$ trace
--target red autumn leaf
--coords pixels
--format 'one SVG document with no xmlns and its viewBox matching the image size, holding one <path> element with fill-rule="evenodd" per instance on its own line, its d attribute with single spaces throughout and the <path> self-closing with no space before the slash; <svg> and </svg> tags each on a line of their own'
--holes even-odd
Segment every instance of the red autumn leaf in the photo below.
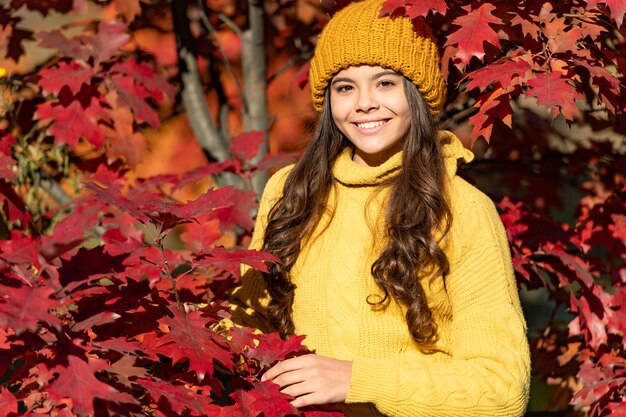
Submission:
<svg viewBox="0 0 626 417">
<path fill-rule="evenodd" d="M 146 368 L 139 366 L 135 366 L 136 364 L 137 357 L 133 355 L 123 355 L 120 359 L 111 365 L 107 370 L 108 373 L 115 375 L 116 379 L 126 387 L 131 388 L 132 384 L 136 379 L 132 380 L 129 378 L 146 378 L 148 375 L 148 371 Z"/>
<path fill-rule="evenodd" d="M 110 70 L 110 73 L 119 72 L 132 78 L 141 85 L 146 88 L 152 98 L 158 102 L 162 102 L 165 96 L 171 98 L 175 98 L 175 92 L 172 86 L 156 73 L 152 67 L 145 63 L 138 63 L 134 58 L 130 58 L 120 63 L 116 63 Z"/>
<path fill-rule="evenodd" d="M 485 54 L 483 42 L 487 42 L 497 47 L 500 47 L 500 36 L 491 28 L 490 24 L 503 25 L 502 20 L 494 16 L 492 13 L 496 8 L 493 4 L 485 3 L 476 9 L 471 11 L 469 7 L 462 7 L 469 12 L 458 17 L 451 23 L 459 27 L 459 29 L 451 33 L 446 42 L 445 46 L 457 45 L 458 49 L 455 56 L 463 66 L 467 66 L 472 58 L 476 57 L 480 60 L 484 59 Z"/>
<path fill-rule="evenodd" d="M 241 160 L 245 161 L 249 161 L 255 157 L 260 151 L 260 146 L 266 141 L 264 132 L 258 131 L 253 131 L 251 132 L 247 132 L 232 138 L 231 141 L 231 145 L 229 149 L 231 153 Z"/>
<path fill-rule="evenodd" d="M 405 0 L 385 0 L 381 8 L 379 17 L 390 16 L 395 16 L 399 9 L 404 10 L 405 4 Z"/>
<path fill-rule="evenodd" d="M 405 0 L 406 8 L 406 15 L 413 19 L 420 17 L 426 17 L 431 10 L 440 14 L 444 16 L 448 9 L 448 8 L 444 0 Z"/>
<path fill-rule="evenodd" d="M 238 193 L 235 189 L 229 186 L 216 189 L 210 189 L 195 200 L 186 203 L 181 205 L 177 205 L 170 213 L 184 220 L 189 220 L 199 215 L 210 214 L 215 210 L 231 206 L 234 204 L 233 199 L 233 195 Z"/>
<path fill-rule="evenodd" d="M 235 404 L 221 409 L 218 417 L 256 417 L 262 414 L 265 417 L 282 417 L 289 414 L 293 414 L 297 411 L 290 403 L 287 396 L 279 391 L 279 387 L 271 381 L 259 382 L 254 381 L 252 390 L 247 390 L 239 389 L 233 392 L 230 396 L 235 402 Z"/>
<path fill-rule="evenodd" d="M 49 296 L 54 295 L 54 289 L 47 287 L 37 287 L 33 288 L 25 286 L 17 288 L 2 286 L 0 289 L 0 327 L 10 327 L 14 329 L 15 333 L 19 335 L 25 331 L 32 330 L 34 331 L 41 322 L 46 322 L 54 326 L 58 326 L 61 322 L 57 317 L 50 313 L 50 310 L 61 307 L 61 302 Z"/>
<path fill-rule="evenodd" d="M 8 389 L 0 388 L 0 415 L 6 416 L 10 414 L 17 414 L 18 410 L 18 402 L 16 397 Z"/>
<path fill-rule="evenodd" d="M 107 154 L 109 158 L 122 157 L 126 160 L 129 166 L 134 168 L 142 161 L 144 152 L 148 149 L 148 142 L 144 135 L 140 132 L 135 131 L 133 114 L 126 107 L 118 107 L 109 112 L 113 122 L 113 129 L 103 125 L 102 128 L 107 137 Z"/>
<path fill-rule="evenodd" d="M 44 48 L 57 49 L 59 57 L 66 57 L 78 60 L 88 61 L 89 57 L 89 47 L 82 42 L 81 42 L 79 38 L 68 38 L 59 30 L 55 30 L 48 32 L 41 32 L 37 33 L 37 37 L 41 39 L 39 46 Z"/>
<path fill-rule="evenodd" d="M 486 89 L 489 85 L 495 85 L 499 84 L 506 91 L 511 84 L 518 84 L 518 77 L 523 79 L 532 68 L 524 59 L 511 59 L 507 57 L 493 63 L 470 73 L 467 76 L 470 80 L 467 85 L 467 90 L 471 90 L 477 88 L 482 91 Z"/>
<path fill-rule="evenodd" d="M 86 183 L 85 187 L 93 191 L 98 199 L 119 208 L 144 223 L 149 222 L 150 218 L 145 214 L 137 204 L 122 195 L 119 190 L 112 188 L 108 188 L 108 189 L 101 187 L 94 183 Z"/>
<path fill-rule="evenodd" d="M 0 31 L 2 34 L 0 37 L 5 37 L 2 40 L 2 46 L 0 46 L 0 51 L 4 51 L 5 56 L 17 63 L 25 52 L 22 42 L 29 40 L 34 40 L 32 31 L 22 29 L 17 27 L 18 23 L 22 21 L 22 19 L 18 17 L 9 17 L 7 13 L 3 13 L 0 17 Z M 0 54 L 0 58 L 3 58 L 2 54 Z"/>
<path fill-rule="evenodd" d="M 550 72 L 548 73 L 539 73 L 535 74 L 535 78 L 529 80 L 526 84 L 529 88 L 526 93 L 526 95 L 537 98 L 537 103 L 551 109 L 554 118 L 559 113 L 563 114 L 567 120 L 571 120 L 580 113 L 575 103 L 575 99 L 584 99 L 583 95 L 576 90 L 567 80 L 563 75 L 557 72 Z"/>
<path fill-rule="evenodd" d="M 64 86 L 68 87 L 72 94 L 77 94 L 80 90 L 83 84 L 88 84 L 93 74 L 92 68 L 81 65 L 75 61 L 68 63 L 62 62 L 56 67 L 43 69 L 40 73 L 40 79 L 38 83 L 43 90 L 44 94 L 54 94 L 58 95 L 60 91 Z"/>
<path fill-rule="evenodd" d="M 305 336 L 290 336 L 287 340 L 283 340 L 277 332 L 273 332 L 273 333 L 258 335 L 258 345 L 249 350 L 248 355 L 249 359 L 254 359 L 258 361 L 261 368 L 284 359 L 290 354 L 302 351 L 306 349 L 302 344 L 302 342 L 305 338 Z"/>
<path fill-rule="evenodd" d="M 257 336 L 254 329 L 249 327 L 235 327 L 229 331 L 228 336 L 229 336 L 231 345 L 234 345 L 239 352 L 244 352 L 246 347 L 254 347 Z"/>
<path fill-rule="evenodd" d="M 24 6 L 30 10 L 36 11 L 40 12 L 43 16 L 47 16 L 52 10 L 62 13 L 69 13 L 72 9 L 72 2 L 67 0 L 48 0 L 44 2 L 37 0 L 11 0 L 11 6 L 18 9 Z"/>
<path fill-rule="evenodd" d="M 135 116 L 136 120 L 140 123 L 146 123 L 155 129 L 160 123 L 159 118 L 155 110 L 150 107 L 146 100 L 150 95 L 147 89 L 143 86 L 136 83 L 134 79 L 129 76 L 120 74 L 114 74 L 107 78 L 111 90 L 117 92 L 117 106 L 122 107 L 127 106 L 131 108 Z"/>
<path fill-rule="evenodd" d="M 146 0 L 115 0 L 115 6 L 117 13 L 123 16 L 127 22 L 132 22 L 135 18 L 135 17 L 141 13 L 141 2 L 146 2 Z"/>
<path fill-rule="evenodd" d="M 209 216 L 203 215 L 198 218 L 198 223 L 192 222 L 184 225 L 185 231 L 181 233 L 180 238 L 191 251 L 198 253 L 209 252 L 213 248 L 215 241 L 222 237 L 222 232 L 220 229 L 220 221 L 217 219 L 206 218 Z"/>
<path fill-rule="evenodd" d="M 257 195 L 254 191 L 236 190 L 232 190 L 234 191 L 231 197 L 232 206 L 215 210 L 215 214 L 219 219 L 223 228 L 230 229 L 237 227 L 242 227 L 247 230 L 251 230 L 254 226 L 253 216 L 251 215 L 258 206 Z"/>
<path fill-rule="evenodd" d="M 184 415 L 185 410 L 189 410 L 198 414 L 203 415 L 205 412 L 204 403 L 208 400 L 199 396 L 194 392 L 188 389 L 183 385 L 173 384 L 169 382 L 153 380 L 152 378 L 144 378 L 136 381 L 138 385 L 145 389 L 152 399 L 159 405 L 168 404 L 174 412 L 180 415 Z"/>
<path fill-rule="evenodd" d="M 209 253 L 202 256 L 198 256 L 192 263 L 193 268 L 211 265 L 217 266 L 226 270 L 237 276 L 242 263 L 250 266 L 255 269 L 265 272 L 268 270 L 265 262 L 279 262 L 279 259 L 269 253 L 252 250 L 238 250 L 228 251 L 222 247 L 216 247 Z"/>
<path fill-rule="evenodd" d="M 511 20 L 511 26 L 521 26 L 522 32 L 525 37 L 528 36 L 533 39 L 538 39 L 541 32 L 541 28 L 535 20 L 530 20 L 526 19 L 519 14 L 515 14 Z"/>
<path fill-rule="evenodd" d="M 105 136 L 101 126 L 98 125 L 98 121 L 105 112 L 95 98 L 88 108 L 84 109 L 78 101 L 73 101 L 67 108 L 60 105 L 52 105 L 49 101 L 38 106 L 34 118 L 44 121 L 51 119 L 55 121 L 48 129 L 48 134 L 54 137 L 57 144 L 67 144 L 74 149 L 78 144 L 79 138 L 84 137 L 94 145 L 98 147 L 102 146 Z"/>
<path fill-rule="evenodd" d="M 94 58 L 96 67 L 103 62 L 107 61 L 114 56 L 121 53 L 121 47 L 127 43 L 131 37 L 126 31 L 126 25 L 118 21 L 106 22 L 101 21 L 98 26 L 98 33 L 90 38 L 88 43 L 91 47 L 91 56 Z"/>
<path fill-rule="evenodd" d="M 624 20 L 624 16 L 626 13 L 626 3 L 622 0 L 587 0 L 587 8 L 597 7 L 598 4 L 601 3 L 605 4 L 610 10 L 610 14 L 612 19 L 616 21 L 618 27 L 621 27 Z"/>
<path fill-rule="evenodd" d="M 175 308 L 173 308 L 174 318 L 167 317 L 158 321 L 168 326 L 171 331 L 158 339 L 159 345 L 154 348 L 155 352 L 171 357 L 174 362 L 184 359 L 189 359 L 189 370 L 196 372 L 199 380 L 203 380 L 206 374 L 212 375 L 214 371 L 214 359 L 230 370 L 233 366 L 231 355 L 227 348 L 227 342 L 219 335 L 206 327 L 211 321 L 201 316 L 201 311 L 196 311 L 186 314 Z"/>
<path fill-rule="evenodd" d="M 0 258 L 1 258 L 12 264 L 18 264 L 31 265 L 37 267 L 41 267 L 41 261 L 39 255 L 41 244 L 40 239 L 34 238 L 17 230 L 12 230 L 10 239 L 0 241 Z"/>
<path fill-rule="evenodd" d="M 235 162 L 231 160 L 226 160 L 226 161 L 207 164 L 182 174 L 177 182 L 172 189 L 173 192 L 181 189 L 185 186 L 210 176 L 223 172 L 229 172 L 231 168 L 235 165 Z"/>
<path fill-rule="evenodd" d="M 0 154 L 0 179 L 11 181 L 15 178 L 16 172 L 14 172 L 13 168 L 18 163 L 10 156 Z"/>
<path fill-rule="evenodd" d="M 545 23 L 544 33 L 548 39 L 547 47 L 554 53 L 572 52 L 579 49 L 578 42 L 582 37 L 582 29 L 579 27 L 568 25 L 562 17 Z"/>
<path fill-rule="evenodd" d="M 472 144 L 481 136 L 487 141 L 490 140 L 494 122 L 498 120 L 510 127 L 512 126 L 512 111 L 509 94 L 501 88 L 498 88 L 490 93 L 488 93 L 486 98 L 478 100 L 474 106 L 480 110 L 468 119 L 469 123 L 473 126 L 471 134 Z"/>
<path fill-rule="evenodd" d="M 95 377 L 95 373 L 108 369 L 108 365 L 106 361 L 89 357 L 84 360 L 73 355 L 67 357 L 68 361 L 68 365 L 59 365 L 51 370 L 59 374 L 58 378 L 47 388 L 50 399 L 58 401 L 70 398 L 72 401 L 73 410 L 77 413 L 83 415 L 95 413 L 93 401 L 97 398 L 118 403 L 138 403 L 135 399 L 128 394 L 118 391 L 110 385 L 102 382 Z"/>
</svg>

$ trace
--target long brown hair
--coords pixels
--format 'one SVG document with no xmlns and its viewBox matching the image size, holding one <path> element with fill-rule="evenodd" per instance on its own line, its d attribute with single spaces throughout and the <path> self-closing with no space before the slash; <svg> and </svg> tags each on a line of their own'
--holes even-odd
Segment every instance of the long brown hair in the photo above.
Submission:
<svg viewBox="0 0 626 417">
<path fill-rule="evenodd" d="M 407 307 L 406 320 L 411 337 L 418 343 L 426 344 L 435 340 L 437 328 L 419 278 L 427 276 L 433 278 L 446 275 L 449 268 L 448 259 L 439 244 L 449 229 L 451 221 L 450 210 L 445 197 L 445 171 L 442 152 L 432 114 L 415 85 L 405 78 L 403 84 L 411 114 L 411 124 L 403 145 L 402 169 L 382 186 L 391 186 L 391 191 L 388 206 L 386 210 L 387 244 L 371 267 L 373 278 L 385 295 L 376 302 L 366 300 L 374 307 L 384 307 L 390 296 Z M 282 264 L 272 264 L 264 275 L 271 300 L 268 307 L 269 323 L 284 336 L 294 333 L 294 326 L 291 315 L 295 286 L 290 279 L 290 272 L 298 257 L 303 242 L 310 236 L 325 210 L 328 195 L 333 185 L 332 165 L 334 161 L 344 148 L 352 145 L 337 128 L 332 118 L 328 88 L 323 107 L 312 141 L 286 179 L 282 197 L 270 210 L 262 249 L 282 259 Z"/>
</svg>

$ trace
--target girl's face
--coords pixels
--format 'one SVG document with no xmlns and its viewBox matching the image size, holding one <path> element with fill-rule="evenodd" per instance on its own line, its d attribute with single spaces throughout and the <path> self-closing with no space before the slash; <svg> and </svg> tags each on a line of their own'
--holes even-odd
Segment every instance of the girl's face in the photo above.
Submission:
<svg viewBox="0 0 626 417">
<path fill-rule="evenodd" d="M 410 127 L 410 111 L 403 85 L 403 77 L 394 71 L 376 66 L 360 66 L 349 68 L 340 72 L 330 81 L 330 103 L 333 120 L 341 132 L 351 141 L 355 148 L 354 161 L 360 164 L 370 166 L 378 166 L 402 148 L 404 139 Z"/>
</svg>

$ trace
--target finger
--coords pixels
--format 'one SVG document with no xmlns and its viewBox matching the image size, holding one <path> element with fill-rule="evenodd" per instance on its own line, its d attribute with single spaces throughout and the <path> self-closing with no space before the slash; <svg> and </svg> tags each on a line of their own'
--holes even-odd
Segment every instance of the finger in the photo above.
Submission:
<svg viewBox="0 0 626 417">
<path fill-rule="evenodd" d="M 285 372 L 272 379 L 273 382 L 283 388 L 287 386 L 304 382 L 307 380 L 307 371 L 303 369 L 299 369 L 294 371 Z"/>
<path fill-rule="evenodd" d="M 304 366 L 303 361 L 300 359 L 303 357 L 297 357 L 282 361 L 275 365 L 271 368 L 265 372 L 261 378 L 261 382 L 269 379 L 273 380 L 275 378 L 279 375 L 283 373 L 300 369 Z"/>
<path fill-rule="evenodd" d="M 316 392 L 314 388 L 311 384 L 305 381 L 299 383 L 293 384 L 281 389 L 281 392 L 295 398 L 301 396 L 311 394 Z"/>
<path fill-rule="evenodd" d="M 297 408 L 300 408 L 308 406 L 315 405 L 324 404 L 324 401 L 322 401 L 317 393 L 310 393 L 305 395 L 301 395 L 291 402 L 291 405 Z"/>
</svg>

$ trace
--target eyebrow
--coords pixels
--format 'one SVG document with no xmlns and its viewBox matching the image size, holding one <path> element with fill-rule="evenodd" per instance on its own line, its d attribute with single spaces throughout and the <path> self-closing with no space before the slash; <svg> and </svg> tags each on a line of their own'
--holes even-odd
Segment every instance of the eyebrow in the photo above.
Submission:
<svg viewBox="0 0 626 417">
<path fill-rule="evenodd" d="M 383 71 L 373 75 L 370 79 L 375 80 L 385 76 L 391 75 L 395 76 L 399 76 L 401 75 L 393 71 Z M 333 85 L 340 82 L 354 82 L 351 78 L 347 77 L 337 77 L 332 80 L 331 85 Z"/>
</svg>

